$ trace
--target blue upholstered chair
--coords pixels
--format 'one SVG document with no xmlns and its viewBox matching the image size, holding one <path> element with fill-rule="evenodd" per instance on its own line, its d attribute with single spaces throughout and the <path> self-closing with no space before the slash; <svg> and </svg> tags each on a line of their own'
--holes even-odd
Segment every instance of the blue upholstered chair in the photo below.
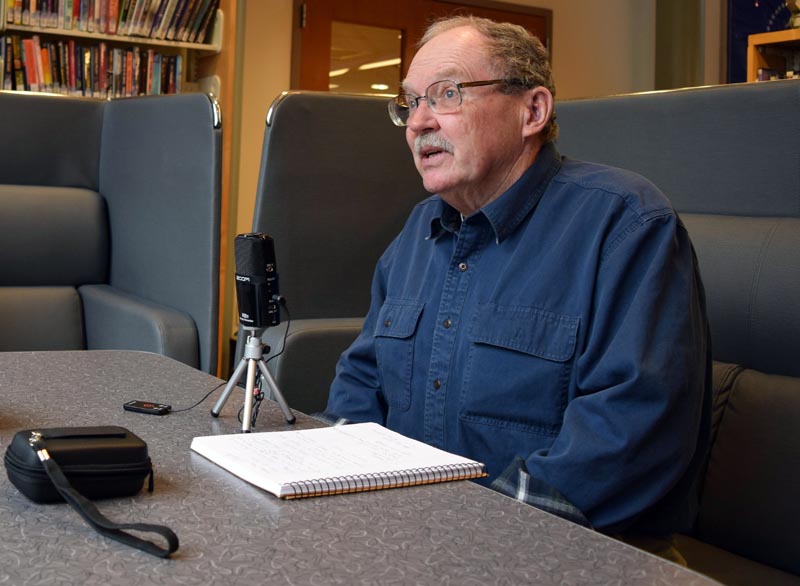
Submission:
<svg viewBox="0 0 800 586">
<path fill-rule="evenodd" d="M 203 93 L 106 101 L 0 91 L 0 333 L 0 351 L 106 349 L 136 349 L 164 354 L 209 372 L 216 371 L 218 298 L 221 129 L 216 101 Z"/>
</svg>

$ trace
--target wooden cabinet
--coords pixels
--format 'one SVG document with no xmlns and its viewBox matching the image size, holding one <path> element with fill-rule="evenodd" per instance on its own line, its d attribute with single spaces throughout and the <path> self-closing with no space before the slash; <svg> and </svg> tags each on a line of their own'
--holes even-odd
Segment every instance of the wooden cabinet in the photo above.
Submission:
<svg viewBox="0 0 800 586">
<path fill-rule="evenodd" d="M 747 66 L 747 82 L 759 81 L 759 69 L 764 73 L 769 73 L 763 70 L 773 70 L 779 77 L 787 77 L 787 71 L 793 71 L 795 76 L 800 75 L 800 28 L 794 28 L 785 30 L 748 35 Z"/>
</svg>

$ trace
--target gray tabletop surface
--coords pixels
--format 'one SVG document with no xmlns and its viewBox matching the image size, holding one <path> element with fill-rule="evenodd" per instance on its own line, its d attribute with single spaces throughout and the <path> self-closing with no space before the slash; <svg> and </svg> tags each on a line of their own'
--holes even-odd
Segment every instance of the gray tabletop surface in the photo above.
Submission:
<svg viewBox="0 0 800 586">
<path fill-rule="evenodd" d="M 111 585 L 276 584 L 294 585 L 427 584 L 445 585 L 514 584 L 702 585 L 716 583 L 695 573 L 525 505 L 468 481 L 355 494 L 283 501 L 236 478 L 188 449 L 193 436 L 238 432 L 237 413 L 244 399 L 237 388 L 217 419 L 208 413 L 219 392 L 195 409 L 162 417 L 122 411 L 124 401 L 138 399 L 168 403 L 176 409 L 193 404 L 223 381 L 162 356 L 129 351 L 92 351 L 84 352 L 0 352 L 0 436 L 3 452 L 17 430 L 68 425 L 122 425 L 147 441 L 155 467 L 155 492 L 98 502 L 101 510 L 115 521 L 164 523 L 180 536 L 180 550 L 167 560 L 145 554 L 94 533 L 67 504 L 42 505 L 29 502 L 3 475 L 0 484 L 0 584 L 26 585 L 95 584 Z M 320 427 L 320 422 L 299 413 L 296 425 L 288 425 L 276 405 L 265 400 L 254 432 Z"/>
</svg>

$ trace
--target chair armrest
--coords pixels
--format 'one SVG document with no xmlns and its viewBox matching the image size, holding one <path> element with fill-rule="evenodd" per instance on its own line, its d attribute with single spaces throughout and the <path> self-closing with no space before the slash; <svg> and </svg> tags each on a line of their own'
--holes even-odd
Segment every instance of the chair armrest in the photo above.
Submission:
<svg viewBox="0 0 800 586">
<path fill-rule="evenodd" d="M 127 293 L 108 285 L 84 285 L 78 289 L 83 305 L 87 349 L 125 349 L 147 351 L 165 355 L 196 368 L 199 364 L 198 332 L 194 322 L 188 314 Z"/>
</svg>

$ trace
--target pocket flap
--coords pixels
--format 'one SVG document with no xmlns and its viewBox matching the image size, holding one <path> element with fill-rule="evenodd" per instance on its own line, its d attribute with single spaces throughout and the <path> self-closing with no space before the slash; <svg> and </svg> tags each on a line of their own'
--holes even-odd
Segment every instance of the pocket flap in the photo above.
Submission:
<svg viewBox="0 0 800 586">
<path fill-rule="evenodd" d="M 516 306 L 500 306 L 493 303 L 480 306 L 475 317 L 471 334 L 473 342 L 484 343 L 510 349 L 546 359 L 561 362 L 569 360 L 575 352 L 579 318 L 532 307 Z"/>
<path fill-rule="evenodd" d="M 375 326 L 374 335 L 382 337 L 403 338 L 407 338 L 413 334 L 425 303 L 412 301 L 404 301 L 386 300 L 381 309 Z"/>
</svg>

